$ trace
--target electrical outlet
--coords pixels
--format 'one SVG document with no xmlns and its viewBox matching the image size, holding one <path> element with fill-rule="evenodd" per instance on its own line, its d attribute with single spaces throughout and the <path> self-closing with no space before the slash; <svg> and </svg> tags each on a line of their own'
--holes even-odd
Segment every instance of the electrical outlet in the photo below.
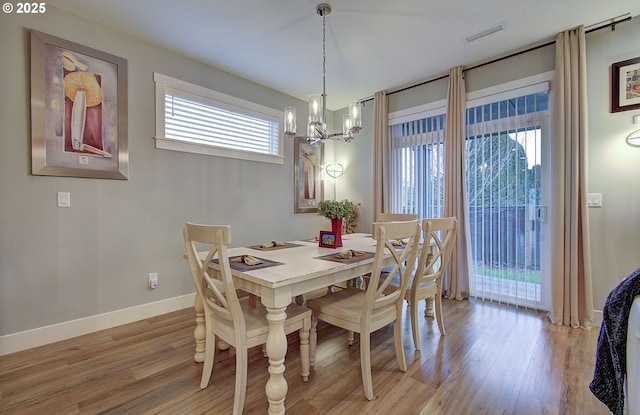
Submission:
<svg viewBox="0 0 640 415">
<path fill-rule="evenodd" d="M 149 280 L 148 278 L 149 287 L 152 289 L 154 289 L 158 287 L 158 273 L 156 272 L 152 272 L 154 273 L 149 273 Z"/>
</svg>

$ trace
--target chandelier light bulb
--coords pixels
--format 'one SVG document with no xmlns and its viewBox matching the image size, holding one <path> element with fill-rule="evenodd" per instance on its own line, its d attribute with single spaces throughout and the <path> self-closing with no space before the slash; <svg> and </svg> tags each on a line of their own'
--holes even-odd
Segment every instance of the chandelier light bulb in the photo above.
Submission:
<svg viewBox="0 0 640 415">
<path fill-rule="evenodd" d="M 285 107 L 285 112 L 284 135 L 295 135 L 297 130 L 296 121 L 296 107 Z"/>
<path fill-rule="evenodd" d="M 319 123 L 323 122 L 321 111 L 322 105 L 322 96 L 318 94 L 313 94 L 309 96 L 309 124 Z"/>
</svg>

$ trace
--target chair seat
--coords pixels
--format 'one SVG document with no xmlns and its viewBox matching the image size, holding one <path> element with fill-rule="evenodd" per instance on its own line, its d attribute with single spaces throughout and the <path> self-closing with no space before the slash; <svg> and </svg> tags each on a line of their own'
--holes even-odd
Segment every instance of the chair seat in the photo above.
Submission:
<svg viewBox="0 0 640 415">
<path fill-rule="evenodd" d="M 328 294 L 322 297 L 307 301 L 307 307 L 315 311 L 317 318 L 333 325 L 336 325 L 355 332 L 360 332 L 361 315 L 365 302 L 366 292 L 358 288 L 351 287 Z M 371 315 L 371 330 L 374 331 L 386 326 L 396 319 L 395 304 L 391 303 L 388 307 L 376 309 Z"/>
<path fill-rule="evenodd" d="M 258 302 L 253 308 L 248 297 L 238 298 L 245 319 L 248 347 L 252 347 L 256 345 L 263 344 L 269 330 L 269 326 L 267 323 L 267 311 L 265 306 Z M 311 318 L 311 310 L 293 303 L 288 306 L 286 311 L 287 317 L 285 324 L 285 333 L 288 334 L 300 329 L 305 318 Z M 213 324 L 216 328 L 216 332 L 224 341 L 236 347 L 233 334 L 235 329 L 231 320 L 215 319 Z"/>
<path fill-rule="evenodd" d="M 419 286 L 420 291 L 434 290 L 437 288 L 435 279 L 428 281 L 424 281 L 420 282 L 420 288 Z M 408 298 L 410 296 L 413 286 L 414 280 L 412 277 L 409 282 L 407 289 L 405 293 L 405 298 Z M 391 281 L 389 285 L 395 287 L 400 287 L 400 282 L 399 277 L 396 275 Z"/>
</svg>

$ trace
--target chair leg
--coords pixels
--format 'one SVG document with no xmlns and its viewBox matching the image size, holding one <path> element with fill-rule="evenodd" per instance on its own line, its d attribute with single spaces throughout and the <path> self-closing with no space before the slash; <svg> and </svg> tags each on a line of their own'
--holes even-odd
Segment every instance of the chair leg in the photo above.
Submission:
<svg viewBox="0 0 640 415">
<path fill-rule="evenodd" d="M 246 347 L 237 348 L 236 361 L 236 375 L 234 399 L 233 415 L 242 415 L 246 396 L 248 361 L 248 351 Z M 242 344 L 246 344 L 246 342 Z"/>
<path fill-rule="evenodd" d="M 215 343 L 216 337 L 208 326 L 206 328 L 205 348 L 204 355 L 205 353 L 205 358 L 203 366 L 200 387 L 201 389 L 205 389 L 208 385 L 210 380 L 211 375 L 213 366 L 215 354 Z"/>
<path fill-rule="evenodd" d="M 410 302 L 410 306 L 411 324 L 413 340 L 415 349 L 419 351 L 421 346 L 420 345 L 419 327 L 418 314 L 419 300 L 415 300 Z M 398 321 L 396 319 L 396 324 Z"/>
<path fill-rule="evenodd" d="M 397 360 L 401 371 L 406 372 L 408 369 L 405 357 L 403 344 L 402 337 L 402 320 L 399 316 L 394 323 L 394 343 L 396 354 Z"/>
<path fill-rule="evenodd" d="M 354 342 L 354 332 L 350 330 L 348 330 L 347 333 L 347 342 L 349 346 L 352 346 Z"/>
<path fill-rule="evenodd" d="M 370 346 L 370 333 L 360 333 L 360 343 L 361 365 L 361 369 L 364 389 L 366 398 L 370 401 L 374 399 L 373 387 L 372 380 L 371 359 Z"/>
<path fill-rule="evenodd" d="M 312 314 L 311 322 L 309 348 L 309 358 L 310 366 L 314 367 L 315 363 L 317 343 L 317 324 L 318 322 L 314 315 Z"/>
<path fill-rule="evenodd" d="M 309 340 L 311 324 L 310 319 L 305 319 L 303 322 L 303 327 L 299 330 L 300 344 L 300 350 L 301 372 L 302 377 L 304 382 L 308 381 L 309 376 L 310 372 L 310 351 Z"/>
<path fill-rule="evenodd" d="M 446 335 L 445 331 L 443 319 L 442 308 L 442 295 L 436 294 L 435 297 L 435 304 L 436 318 L 437 322 L 441 335 Z"/>
</svg>

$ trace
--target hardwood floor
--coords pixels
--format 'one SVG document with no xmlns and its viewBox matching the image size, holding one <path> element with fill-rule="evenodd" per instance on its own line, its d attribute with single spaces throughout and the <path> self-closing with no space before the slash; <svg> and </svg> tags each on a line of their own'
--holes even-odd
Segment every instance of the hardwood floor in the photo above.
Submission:
<svg viewBox="0 0 640 415">
<path fill-rule="evenodd" d="M 610 414 L 587 388 L 593 373 L 597 328 L 590 332 L 553 325 L 541 314 L 483 302 L 443 300 L 447 336 L 440 336 L 434 319 L 425 319 L 421 326 L 422 352 L 414 351 L 409 324 L 404 325 L 404 343 L 409 369 L 406 373 L 399 371 L 395 357 L 391 326 L 372 335 L 372 360 L 375 401 L 366 401 L 361 382 L 358 341 L 351 347 L 347 347 L 345 332 L 324 324 L 319 324 L 317 361 L 306 384 L 300 377 L 297 335 L 290 336 L 285 375 L 289 383 L 286 414 L 399 414 L 403 415 L 470 414 Z M 201 364 L 193 362 L 193 330 L 195 326 L 193 311 L 188 309 L 13 354 L 0 357 L 0 414 L 231 414 L 233 402 L 235 359 L 227 351 L 217 352 L 211 383 L 207 389 L 199 390 Z M 267 406 L 264 393 L 268 363 L 258 347 L 250 351 L 245 415 L 266 413 Z"/>
</svg>

